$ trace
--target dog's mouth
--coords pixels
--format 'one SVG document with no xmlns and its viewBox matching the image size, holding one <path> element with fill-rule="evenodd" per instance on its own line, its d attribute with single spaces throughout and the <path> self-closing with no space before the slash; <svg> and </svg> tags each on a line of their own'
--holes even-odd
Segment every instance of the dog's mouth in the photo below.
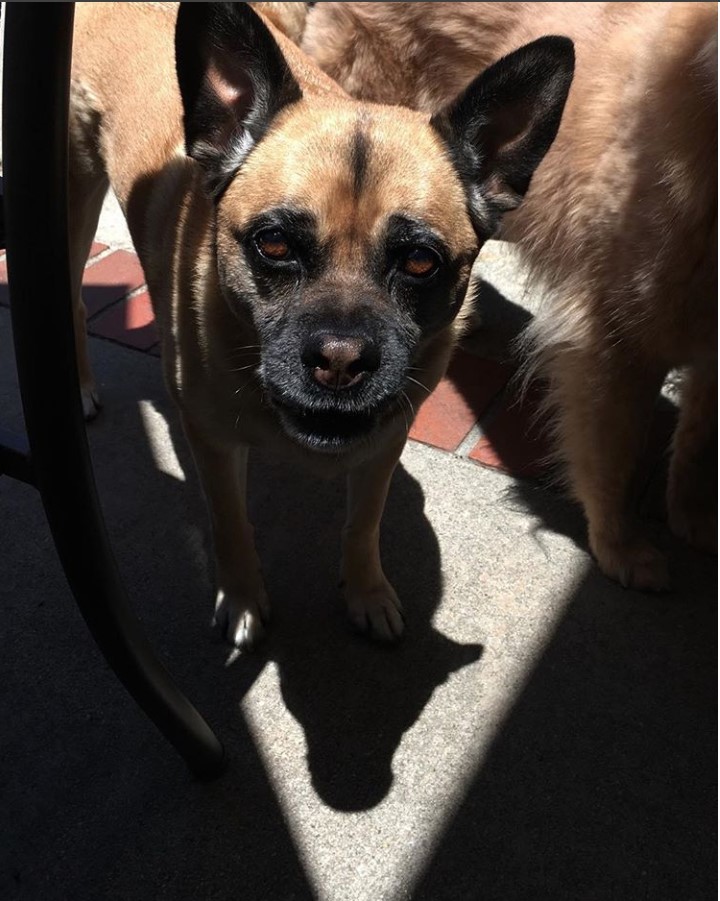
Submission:
<svg viewBox="0 0 720 901">
<path fill-rule="evenodd" d="M 330 452 L 343 450 L 367 436 L 373 431 L 378 419 L 378 411 L 365 410 L 352 412 L 299 406 L 273 397 L 272 402 L 287 433 L 299 443 L 314 450 L 326 451 Z"/>
</svg>

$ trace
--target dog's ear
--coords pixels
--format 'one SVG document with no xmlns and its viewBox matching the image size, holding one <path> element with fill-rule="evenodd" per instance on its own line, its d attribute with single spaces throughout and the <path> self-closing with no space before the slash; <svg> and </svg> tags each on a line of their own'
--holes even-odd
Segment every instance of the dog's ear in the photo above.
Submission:
<svg viewBox="0 0 720 901">
<path fill-rule="evenodd" d="M 180 3 L 175 32 L 176 69 L 183 106 L 186 153 L 201 164 L 205 173 L 205 184 L 210 196 L 217 200 L 230 182 L 250 150 L 262 138 L 273 118 L 283 107 L 300 99 L 302 93 L 280 49 L 266 25 L 247 3 Z"/>
<path fill-rule="evenodd" d="M 431 123 L 446 141 L 468 190 L 471 211 L 476 229 L 486 234 L 493 230 L 502 214 L 518 206 L 529 187 L 532 175 L 555 139 L 574 72 L 574 50 L 572 41 L 566 37 L 546 36 L 526 45 L 499 60 L 479 76 L 447 107 L 432 117 Z"/>
</svg>

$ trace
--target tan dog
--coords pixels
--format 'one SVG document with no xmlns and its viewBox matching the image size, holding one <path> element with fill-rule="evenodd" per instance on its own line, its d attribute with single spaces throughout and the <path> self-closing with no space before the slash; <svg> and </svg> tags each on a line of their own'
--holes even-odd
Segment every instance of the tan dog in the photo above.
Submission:
<svg viewBox="0 0 720 901">
<path fill-rule="evenodd" d="M 565 38 L 547 38 L 517 52 L 479 77 L 459 99 L 435 117 L 353 101 L 246 4 L 128 4 L 78 4 L 72 85 L 71 244 L 78 299 L 77 336 L 85 401 L 91 407 L 94 389 L 87 361 L 79 287 L 84 263 L 108 181 L 119 198 L 145 271 L 161 331 L 164 373 L 179 409 L 209 503 L 217 564 L 217 619 L 234 644 L 248 646 L 261 634 L 268 605 L 246 512 L 245 476 L 248 447 L 269 448 L 327 475 L 348 473 L 348 515 L 343 537 L 342 579 L 353 624 L 387 640 L 404 629 L 400 604 L 380 565 L 379 525 L 391 476 L 405 442 L 413 411 L 442 376 L 455 342 L 471 266 L 482 241 L 494 231 L 503 212 L 519 204 L 533 171 L 556 134 L 574 68 L 572 46 Z"/>
<path fill-rule="evenodd" d="M 522 208 L 504 222 L 503 237 L 521 242 L 535 271 L 555 299 L 530 332 L 532 351 L 551 378 L 560 456 L 567 462 L 572 489 L 584 508 L 589 526 L 590 546 L 605 574 L 640 589 L 663 589 L 669 584 L 666 561 L 645 536 L 632 504 L 633 479 L 656 396 L 669 369 L 687 367 L 679 426 L 675 434 L 668 492 L 669 523 L 674 533 L 704 549 L 717 551 L 717 4 L 708 3 L 322 3 L 310 12 L 302 46 L 355 97 L 386 103 L 396 102 L 430 112 L 442 107 L 482 66 L 543 33 L 563 33 L 576 43 L 577 70 L 558 138 L 538 171 Z"/>
</svg>

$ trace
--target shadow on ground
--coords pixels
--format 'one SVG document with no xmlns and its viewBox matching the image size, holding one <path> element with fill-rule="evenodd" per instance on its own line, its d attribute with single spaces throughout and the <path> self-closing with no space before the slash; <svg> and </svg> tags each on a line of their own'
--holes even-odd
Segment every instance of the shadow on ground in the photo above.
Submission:
<svg viewBox="0 0 720 901">
<path fill-rule="evenodd" d="M 56 561 L 37 497 L 29 488 L 4 481 L 4 502 L 19 511 L 8 553 L 13 581 L 6 585 L 8 627 L 3 656 L 5 718 L 19 724 L 4 740 L 6 800 L 14 824 L 5 844 L 2 884 L 24 897 L 67 897 L 178 898 L 227 897 L 228 886 L 239 885 L 244 898 L 309 898 L 310 891 L 276 799 L 240 709 L 242 699 L 268 662 L 277 666 L 284 702 L 305 732 L 311 783 L 324 803 L 339 810 L 362 811 L 380 803 L 392 786 L 392 759 L 399 742 L 449 673 L 479 659 L 480 645 L 459 646 L 430 625 L 443 590 L 438 542 L 423 511 L 423 492 L 416 480 L 398 466 L 383 528 L 386 571 L 405 601 L 409 631 L 398 649 L 374 645 L 349 631 L 338 589 L 339 538 L 344 512 L 344 483 L 305 479 L 280 464 L 252 462 L 250 507 L 275 615 L 271 636 L 261 650 L 226 667 L 228 649 L 208 629 L 212 608 L 205 510 L 187 449 L 162 388 L 158 361 L 93 342 L 100 355 L 104 413 L 89 431 L 101 497 L 115 551 L 132 601 L 161 658 L 225 742 L 233 763 L 223 780 L 210 786 L 190 784 L 183 767 L 110 676 L 73 606 Z M 166 419 L 189 485 L 178 479 L 168 447 L 152 448 L 146 424 Z M 153 371 L 151 389 L 138 406 L 121 365 L 124 360 Z"/>
<path fill-rule="evenodd" d="M 717 863 L 717 560 L 691 550 L 672 538 L 665 527 L 664 493 L 667 471 L 667 450 L 677 416 L 676 405 L 660 397 L 638 481 L 639 502 L 656 541 L 671 561 L 675 590 L 659 597 L 626 590 L 604 577 L 590 559 L 585 577 L 569 593 L 562 619 L 459 806 L 450 819 L 411 894 L 414 901 L 557 899 L 703 899 L 715 896 Z M 517 480 L 507 489 L 507 505 L 533 519 L 530 534 L 541 542 L 545 531 L 565 535 L 587 553 L 586 525 L 580 507 L 563 495 L 558 469 L 547 468 L 541 481 Z M 516 363 L 514 341 L 532 317 L 489 285 L 482 285 L 482 327 L 467 340 L 471 353 Z M 528 440 L 543 451 L 549 441 L 538 433 L 532 392 L 520 410 Z M 503 460 L 503 434 L 496 429 L 492 408 L 482 427 Z M 518 404 L 515 384 L 507 389 Z"/>
<path fill-rule="evenodd" d="M 339 810 L 366 810 L 390 791 L 395 748 L 448 674 L 478 658 L 481 648 L 452 643 L 430 623 L 443 591 L 440 555 L 419 484 L 401 466 L 391 493 L 383 534 L 387 570 L 406 603 L 410 629 L 397 650 L 371 646 L 347 631 L 336 585 L 343 486 L 306 480 L 271 462 L 253 463 L 251 504 L 274 611 L 274 632 L 262 652 L 225 667 L 226 648 L 208 639 L 210 609 L 205 510 L 183 441 L 172 435 L 188 485 L 148 442 L 146 419 L 155 409 L 173 423 L 155 359 L 92 342 L 106 402 L 102 420 L 90 431 L 100 488 L 114 545 L 134 603 L 155 646 L 183 687 L 225 740 L 233 762 L 225 778 L 210 785 L 197 784 L 108 672 L 68 595 L 34 491 L 6 480 L 0 481 L 0 506 L 11 528 L 4 533 L 0 670 L 4 729 L 0 738 L 4 821 L 0 885 L 2 897 L 30 899 L 253 899 L 273 901 L 313 898 L 302 858 L 238 704 L 269 662 L 277 667 L 284 702 L 305 732 L 312 785 L 325 804 Z M 718 583 L 713 563 L 678 551 L 679 593 L 659 600 L 625 592 L 593 571 L 569 592 L 565 615 L 425 866 L 417 887 L 398 888 L 397 897 L 436 901 L 462 899 L 702 899 L 712 896 L 715 849 L 715 607 Z M 557 496 L 534 488 L 521 498 L 542 528 L 582 534 L 577 511 Z M 123 366 L 143 373 L 140 390 Z M 3 392 L 3 418 L 11 403 Z"/>
<path fill-rule="evenodd" d="M 594 566 L 569 595 L 564 616 L 456 812 L 452 816 L 411 897 L 416 901 L 555 899 L 688 899 L 699 901 L 716 895 L 717 732 L 716 725 L 717 648 L 717 562 L 674 546 L 676 592 L 658 598 L 624 590 L 604 578 Z M 532 506 L 542 528 L 582 529 L 582 519 L 561 499 L 537 491 Z"/>
</svg>

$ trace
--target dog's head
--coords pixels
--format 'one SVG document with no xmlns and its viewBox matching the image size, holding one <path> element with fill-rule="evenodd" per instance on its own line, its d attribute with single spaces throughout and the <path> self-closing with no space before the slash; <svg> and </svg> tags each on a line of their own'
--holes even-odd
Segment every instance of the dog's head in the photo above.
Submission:
<svg viewBox="0 0 720 901">
<path fill-rule="evenodd" d="M 472 264 L 482 243 L 493 233 L 503 213 L 519 205 L 534 171 L 555 137 L 573 73 L 573 49 L 569 39 L 546 37 L 509 55 L 478 77 L 450 107 L 433 117 L 395 107 L 356 103 L 310 65 L 293 45 L 279 44 L 263 21 L 247 4 L 181 4 L 176 31 L 177 72 L 183 103 L 187 153 L 201 165 L 205 187 L 215 205 L 215 242 L 220 286 L 234 312 L 253 326 L 260 340 L 259 375 L 286 431 L 302 445 L 338 451 L 370 433 L 384 415 L 397 408 L 425 346 L 454 320 L 463 302 Z"/>
</svg>

